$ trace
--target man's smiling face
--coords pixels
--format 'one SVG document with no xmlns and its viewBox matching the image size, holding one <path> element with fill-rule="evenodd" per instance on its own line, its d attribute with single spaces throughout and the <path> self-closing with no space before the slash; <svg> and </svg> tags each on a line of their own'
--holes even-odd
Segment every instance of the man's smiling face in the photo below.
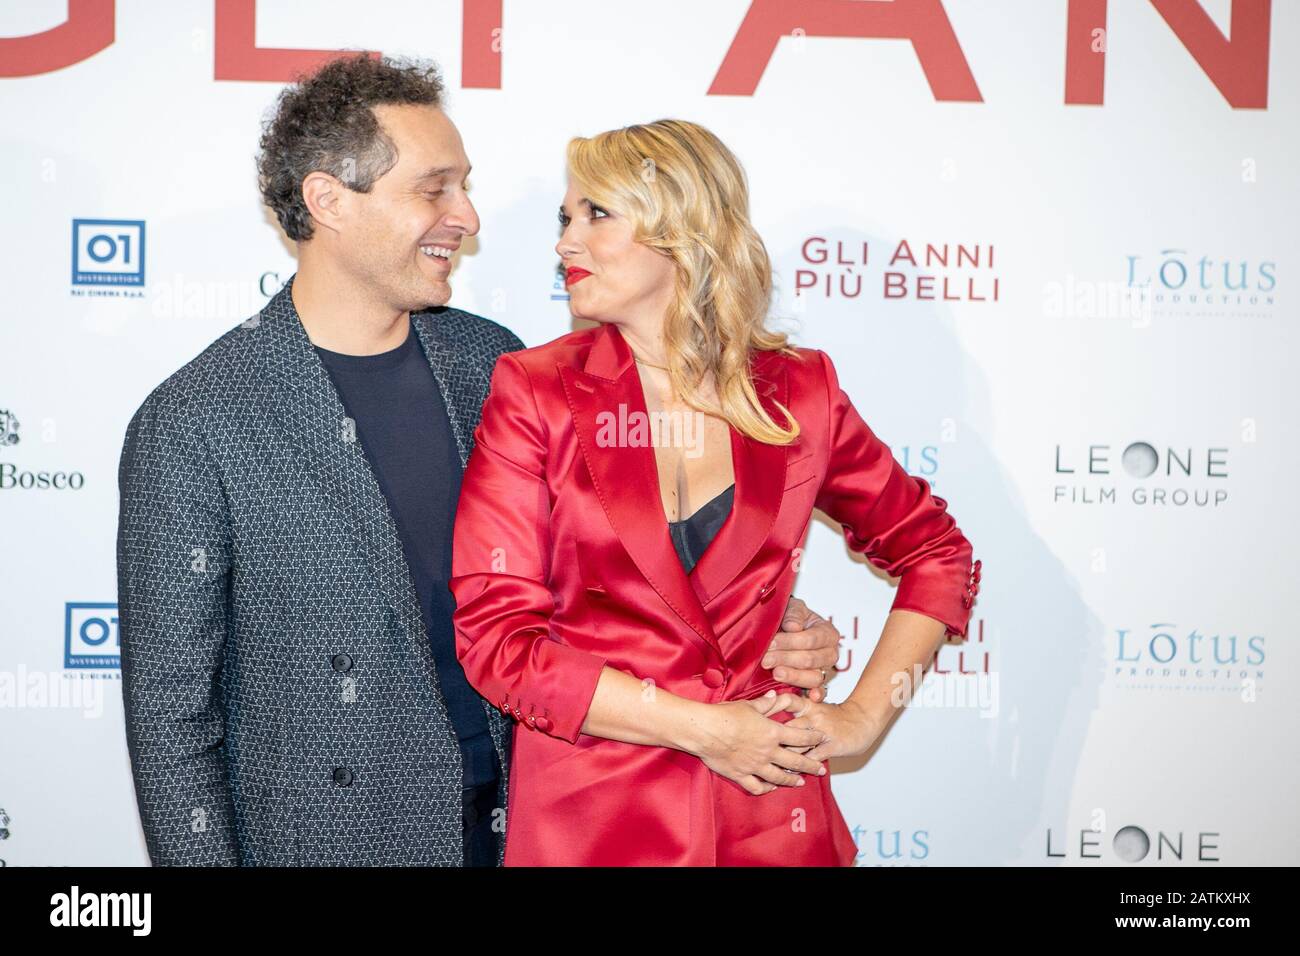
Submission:
<svg viewBox="0 0 1300 956">
<path fill-rule="evenodd" d="M 434 106 L 402 104 L 374 106 L 374 115 L 398 154 L 395 165 L 375 181 L 367 193 L 344 190 L 344 246 L 348 261 L 355 264 L 365 281 L 385 291 L 385 299 L 404 309 L 415 310 L 446 304 L 451 296 L 450 276 L 452 259 L 465 237 L 477 234 L 480 221 L 466 191 L 470 165 L 458 130 L 442 110 Z"/>
</svg>

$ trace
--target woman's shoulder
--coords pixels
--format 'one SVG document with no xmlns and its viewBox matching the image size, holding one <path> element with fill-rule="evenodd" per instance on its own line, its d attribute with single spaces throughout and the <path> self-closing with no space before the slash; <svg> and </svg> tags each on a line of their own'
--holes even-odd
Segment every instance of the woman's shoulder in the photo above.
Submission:
<svg viewBox="0 0 1300 956">
<path fill-rule="evenodd" d="M 824 351 L 809 347 L 791 345 L 784 349 L 761 352 L 756 357 L 756 363 L 760 368 L 785 371 L 792 384 L 810 385 L 824 383 L 834 370 L 829 357 Z"/>
<path fill-rule="evenodd" d="M 547 371 L 554 372 L 557 365 L 582 366 L 600 328 L 600 326 L 572 331 L 548 342 L 509 353 L 510 360 L 520 363 L 529 373 L 537 373 Z"/>
</svg>

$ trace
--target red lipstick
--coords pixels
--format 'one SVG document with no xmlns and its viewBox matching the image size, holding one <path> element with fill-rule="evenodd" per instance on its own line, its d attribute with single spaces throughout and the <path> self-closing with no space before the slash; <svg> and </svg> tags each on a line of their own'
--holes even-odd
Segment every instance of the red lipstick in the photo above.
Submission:
<svg viewBox="0 0 1300 956">
<path fill-rule="evenodd" d="M 568 267 L 565 272 L 566 280 L 566 286 L 571 286 L 592 274 L 586 270 L 575 267 Z"/>
</svg>

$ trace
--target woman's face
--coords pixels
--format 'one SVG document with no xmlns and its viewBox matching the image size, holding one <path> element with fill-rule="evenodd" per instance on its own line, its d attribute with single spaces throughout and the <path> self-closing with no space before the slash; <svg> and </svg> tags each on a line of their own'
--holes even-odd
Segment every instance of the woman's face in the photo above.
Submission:
<svg viewBox="0 0 1300 956">
<path fill-rule="evenodd" d="M 672 300 L 675 267 L 669 256 L 634 240 L 634 228 L 630 220 L 590 203 L 570 181 L 560 211 L 560 220 L 563 231 L 556 248 L 565 270 L 566 288 L 570 295 L 570 310 L 574 317 L 637 327 L 646 332 L 657 332 Z"/>
</svg>

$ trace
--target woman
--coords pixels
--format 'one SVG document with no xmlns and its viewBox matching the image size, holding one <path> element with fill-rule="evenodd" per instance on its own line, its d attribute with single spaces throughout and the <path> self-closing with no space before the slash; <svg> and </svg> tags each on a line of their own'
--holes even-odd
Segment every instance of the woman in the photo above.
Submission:
<svg viewBox="0 0 1300 956">
<path fill-rule="evenodd" d="M 894 712 L 892 674 L 928 662 L 946 630 L 964 635 L 980 573 L 969 543 L 923 479 L 909 477 L 852 408 L 825 353 L 788 347 L 784 336 L 764 328 L 771 292 L 770 259 L 748 219 L 747 185 L 738 161 L 716 137 L 696 124 L 667 120 L 570 142 L 560 244 L 573 315 L 602 324 L 499 359 L 460 494 L 453 562 L 458 653 L 471 684 L 516 721 L 507 813 L 505 865 L 851 865 L 855 844 L 831 793 L 826 758 L 866 752 Z M 814 506 L 841 523 L 850 546 L 902 580 L 879 647 L 848 701 L 815 705 L 761 668 L 761 656 L 786 604 Z"/>
</svg>

